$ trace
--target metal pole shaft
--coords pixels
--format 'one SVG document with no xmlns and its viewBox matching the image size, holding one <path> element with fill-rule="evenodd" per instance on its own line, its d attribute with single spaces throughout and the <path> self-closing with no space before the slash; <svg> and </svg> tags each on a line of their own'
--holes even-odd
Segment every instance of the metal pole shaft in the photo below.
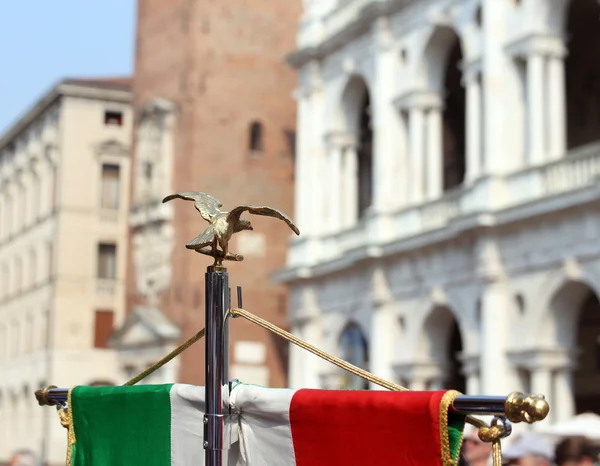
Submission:
<svg viewBox="0 0 600 466">
<path fill-rule="evenodd" d="M 206 413 L 204 417 L 204 430 L 205 466 L 220 466 L 224 464 L 223 459 L 225 424 L 223 409 L 223 387 L 227 385 L 227 381 L 225 337 L 225 316 L 229 303 L 229 286 L 228 273 L 224 267 L 212 266 L 207 269 L 205 277 L 205 301 L 206 331 L 205 341 L 206 375 Z"/>
</svg>

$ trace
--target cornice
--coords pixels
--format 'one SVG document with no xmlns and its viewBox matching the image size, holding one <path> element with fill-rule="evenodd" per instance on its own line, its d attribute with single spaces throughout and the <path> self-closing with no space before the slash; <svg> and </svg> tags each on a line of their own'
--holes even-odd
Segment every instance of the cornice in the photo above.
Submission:
<svg viewBox="0 0 600 466">
<path fill-rule="evenodd" d="M 348 43 L 357 37 L 370 31 L 374 21 L 381 17 L 392 15 L 405 8 L 423 1 L 423 0 L 375 0 L 360 9 L 354 18 L 322 42 L 317 46 L 310 46 L 299 49 L 287 55 L 286 60 L 292 67 L 300 68 L 312 60 L 320 60 Z M 337 14 L 334 10 L 331 15 Z"/>
<path fill-rule="evenodd" d="M 559 57 L 564 57 L 567 53 L 567 49 L 564 43 L 564 38 L 555 34 L 543 33 L 533 33 L 518 38 L 505 46 L 505 51 L 510 55 L 514 57 L 527 57 L 533 55 L 543 55 Z"/>
<path fill-rule="evenodd" d="M 533 371 L 538 370 L 556 370 L 565 369 L 574 370 L 577 365 L 577 361 L 580 351 L 573 349 L 558 348 L 536 348 L 517 351 L 511 351 L 506 354 L 513 365 L 519 367 L 523 367 Z"/>
<path fill-rule="evenodd" d="M 97 156 L 112 155 L 122 157 L 129 157 L 130 153 L 129 147 L 125 144 L 116 140 L 112 139 L 110 140 L 106 140 L 101 142 L 96 145 L 95 150 Z"/>
<path fill-rule="evenodd" d="M 411 90 L 400 95 L 394 99 L 393 104 L 399 110 L 407 110 L 413 108 L 420 108 L 424 109 L 433 108 L 439 109 L 442 108 L 443 104 L 441 96 L 437 93 L 425 90 Z"/>
</svg>

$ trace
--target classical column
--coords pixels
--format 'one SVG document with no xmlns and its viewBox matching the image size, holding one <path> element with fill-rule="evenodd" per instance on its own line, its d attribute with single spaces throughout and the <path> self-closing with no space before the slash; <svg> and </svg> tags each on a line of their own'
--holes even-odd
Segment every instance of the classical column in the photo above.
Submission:
<svg viewBox="0 0 600 466">
<path fill-rule="evenodd" d="M 433 106 L 428 109 L 426 119 L 426 132 L 427 136 L 426 140 L 427 148 L 426 174 L 427 180 L 427 198 L 431 200 L 439 198 L 443 190 L 443 166 L 441 110 L 440 106 Z"/>
<path fill-rule="evenodd" d="M 294 215 L 298 224 L 303 226 L 303 230 L 305 234 L 310 234 L 312 229 L 310 223 L 311 216 L 307 210 L 310 208 L 310 202 L 308 198 L 309 192 L 309 184 L 311 180 L 308 164 L 309 152 L 307 147 L 311 136 L 310 119 L 310 104 L 309 97 L 303 93 L 299 93 L 297 110 L 298 130 L 298 135 L 296 145 L 295 170 L 295 199 Z"/>
<path fill-rule="evenodd" d="M 383 268 L 377 267 L 374 271 L 371 282 L 372 290 L 372 303 L 373 311 L 371 319 L 371 329 L 369 339 L 369 361 L 370 371 L 374 374 L 386 380 L 394 380 L 395 376 L 393 369 L 393 362 L 395 355 L 396 334 L 397 324 L 394 306 L 394 299 L 388 285 L 386 275 Z M 370 383 L 370 389 L 381 389 L 378 385 Z"/>
<path fill-rule="evenodd" d="M 355 144 L 350 143 L 343 148 L 342 179 L 342 203 L 343 207 L 342 228 L 346 229 L 350 228 L 356 224 L 358 217 L 358 156 Z"/>
<path fill-rule="evenodd" d="M 535 367 L 531 371 L 531 389 L 533 394 L 542 394 L 551 402 L 558 399 L 552 394 L 552 368 L 545 365 Z M 548 414 L 547 421 L 552 421 L 554 417 L 553 409 L 550 410 L 552 411 Z M 563 402 L 560 399 L 558 403 Z M 554 408 L 554 403 L 551 407 Z"/>
<path fill-rule="evenodd" d="M 387 302 L 385 303 L 379 303 L 372 314 L 371 327 L 371 334 L 369 340 L 369 351 L 370 371 L 377 376 L 387 380 L 394 380 L 394 376 L 392 364 L 394 356 L 394 330 L 395 324 L 394 320 L 395 316 L 391 303 Z M 370 389 L 381 389 L 377 384 L 370 383 Z"/>
<path fill-rule="evenodd" d="M 408 388 L 413 391 L 424 391 L 428 389 L 428 379 L 422 376 L 414 375 L 410 380 Z"/>
<path fill-rule="evenodd" d="M 554 388 L 550 402 L 551 404 L 551 411 L 553 411 L 553 419 L 555 422 L 559 422 L 567 420 L 575 415 L 574 385 L 573 382 L 573 367 L 561 367 L 554 375 Z"/>
<path fill-rule="evenodd" d="M 289 365 L 288 372 L 289 388 L 302 388 L 304 383 L 303 376 L 303 369 L 304 363 L 303 358 L 305 350 L 289 342 Z M 304 336 L 302 330 L 302 326 L 300 322 L 294 322 L 291 329 L 291 333 L 297 337 L 303 339 Z"/>
<path fill-rule="evenodd" d="M 544 57 L 539 53 L 535 52 L 531 52 L 527 57 L 527 117 L 528 123 L 527 127 L 528 149 L 528 160 L 530 165 L 536 165 L 544 162 L 545 155 L 544 132 L 544 84 Z"/>
<path fill-rule="evenodd" d="M 565 102 L 566 96 L 564 62 L 563 57 L 558 54 L 548 56 L 547 67 L 547 76 L 548 92 L 546 98 L 548 102 L 548 137 L 549 157 L 552 159 L 558 159 L 564 157 L 566 150 L 566 106 Z"/>
<path fill-rule="evenodd" d="M 303 358 L 303 375 L 302 386 L 306 388 L 320 388 L 320 373 L 322 360 L 318 357 L 302 349 L 304 353 Z M 304 321 L 303 328 L 303 339 L 315 346 L 322 347 L 320 318 L 316 316 L 311 316 Z"/>
<path fill-rule="evenodd" d="M 326 208 L 324 200 L 327 195 L 327 185 L 329 181 L 327 174 L 326 148 L 323 142 L 323 128 L 325 127 L 324 114 L 324 93 L 321 86 L 314 86 L 311 98 L 310 144 L 308 149 L 310 164 L 308 168 L 308 198 L 310 203 L 309 206 L 312 218 L 311 231 L 314 235 L 320 235 L 325 233 L 326 226 L 322 219 L 326 217 Z"/>
<path fill-rule="evenodd" d="M 466 392 L 469 394 L 478 394 L 480 391 L 480 385 L 479 381 L 480 377 L 480 362 L 478 354 L 468 355 L 462 354 L 460 358 L 462 364 L 461 371 L 466 378 Z"/>
<path fill-rule="evenodd" d="M 422 107 L 418 106 L 412 106 L 409 110 L 409 131 L 410 159 L 409 168 L 410 172 L 409 183 L 410 202 L 414 204 L 422 202 L 424 193 L 424 167 L 425 127 L 424 111 Z"/>
<path fill-rule="evenodd" d="M 466 126 L 466 181 L 472 181 L 478 178 L 482 173 L 483 169 L 482 164 L 482 110 L 481 87 L 480 73 L 469 73 L 466 77 Z"/>
<path fill-rule="evenodd" d="M 512 380 L 512 372 L 509 367 L 506 352 L 506 345 L 508 334 L 508 310 L 511 304 L 510 296 L 506 282 L 499 279 L 492 279 L 485 284 L 481 299 L 481 324 L 480 341 L 481 363 L 481 395 L 499 395 L 509 393 Z"/>
<path fill-rule="evenodd" d="M 327 216 L 328 222 L 328 233 L 332 234 L 337 232 L 341 229 L 342 199 L 341 195 L 342 167 L 342 146 L 332 141 L 329 146 L 328 155 L 328 166 L 327 173 L 329 180 L 328 198 L 329 207 Z"/>
<path fill-rule="evenodd" d="M 406 178 L 402 173 L 407 163 L 401 158 L 405 157 L 403 146 L 404 136 L 401 121 L 392 103 L 396 89 L 397 66 L 397 58 L 395 49 L 393 45 L 393 36 L 388 19 L 383 17 L 376 20 L 373 26 L 374 60 L 374 73 L 375 85 L 370 89 L 373 105 L 373 165 L 373 208 L 380 212 L 406 204 L 405 191 L 398 189 L 398 186 L 404 186 L 403 182 Z"/>
<path fill-rule="evenodd" d="M 512 136 L 509 124 L 512 110 L 511 106 L 514 102 L 510 98 L 509 85 L 506 74 L 510 66 L 509 58 L 506 53 L 505 48 L 506 40 L 509 32 L 506 27 L 508 15 L 512 7 L 511 2 L 492 0 L 482 0 L 481 5 L 482 9 L 481 44 L 482 70 L 486 71 L 482 75 L 482 96 L 485 103 L 485 110 L 482 115 L 483 133 L 483 154 L 485 158 L 484 166 L 487 174 L 499 174 L 504 173 L 514 166 L 514 155 L 506 153 L 506 141 Z"/>
</svg>

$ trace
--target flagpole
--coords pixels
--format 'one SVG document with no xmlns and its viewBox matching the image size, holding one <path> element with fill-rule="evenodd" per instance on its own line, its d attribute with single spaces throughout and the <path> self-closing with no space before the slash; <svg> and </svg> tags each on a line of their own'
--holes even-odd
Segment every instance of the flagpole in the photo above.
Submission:
<svg viewBox="0 0 600 466">
<path fill-rule="evenodd" d="M 228 387 L 228 352 L 225 345 L 227 341 L 226 312 L 230 304 L 229 274 L 224 266 L 220 265 L 208 266 L 205 276 L 205 320 L 206 324 L 205 349 L 205 358 L 206 412 L 204 416 L 204 438 L 205 460 L 206 466 L 222 466 L 226 464 L 223 460 L 225 429 L 225 422 L 223 410 L 224 405 L 223 400 L 224 392 Z"/>
</svg>

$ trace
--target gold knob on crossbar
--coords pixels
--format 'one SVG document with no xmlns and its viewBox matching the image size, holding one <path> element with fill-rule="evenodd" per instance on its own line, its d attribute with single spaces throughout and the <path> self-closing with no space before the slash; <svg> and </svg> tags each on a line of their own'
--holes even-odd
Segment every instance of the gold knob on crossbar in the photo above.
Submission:
<svg viewBox="0 0 600 466">
<path fill-rule="evenodd" d="M 56 386 L 49 386 L 45 388 L 38 390 L 35 391 L 35 396 L 40 406 L 49 406 L 53 404 L 48 400 L 48 396 L 50 389 L 57 388 Z"/>
<path fill-rule="evenodd" d="M 520 392 L 513 392 L 508 395 L 505 404 L 505 412 L 508 419 L 514 423 L 524 422 L 531 424 L 545 419 L 549 412 L 550 408 L 548 403 L 543 395 L 535 394 L 526 395 Z"/>
</svg>

